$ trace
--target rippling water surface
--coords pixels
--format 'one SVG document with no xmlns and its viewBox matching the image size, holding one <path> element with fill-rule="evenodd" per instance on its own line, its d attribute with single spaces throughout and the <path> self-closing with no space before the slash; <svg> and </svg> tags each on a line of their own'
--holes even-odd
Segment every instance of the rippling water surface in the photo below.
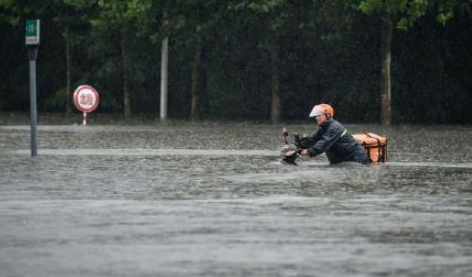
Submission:
<svg viewBox="0 0 472 277">
<path fill-rule="evenodd" d="M 278 150 L 283 144 L 279 134 L 282 126 L 246 124 L 175 124 L 141 126 L 38 126 L 38 157 L 30 158 L 29 126 L 0 126 L 0 276 L 472 276 L 472 127 L 412 126 L 384 128 L 373 125 L 347 125 L 352 134 L 369 131 L 388 136 L 390 162 L 384 165 L 370 166 L 347 164 L 329 167 L 324 156 L 300 161 L 299 167 L 278 164 Z M 312 132 L 313 125 L 289 125 L 289 129 L 302 133 Z"/>
</svg>

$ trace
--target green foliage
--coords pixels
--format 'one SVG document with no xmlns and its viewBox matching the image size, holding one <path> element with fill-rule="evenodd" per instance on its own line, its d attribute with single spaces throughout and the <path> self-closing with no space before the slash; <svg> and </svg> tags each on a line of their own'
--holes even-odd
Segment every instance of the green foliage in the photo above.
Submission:
<svg viewBox="0 0 472 277">
<path fill-rule="evenodd" d="M 381 0 L 345 0 L 349 3 L 354 5 L 359 10 L 368 15 L 377 14 L 381 16 L 386 14 L 395 16 L 397 19 L 397 28 L 404 30 L 410 29 L 417 20 L 424 16 L 429 12 L 436 14 L 437 21 L 444 25 L 449 20 L 453 18 L 454 14 L 454 10 L 458 7 L 462 9 L 469 8 L 472 1 L 468 0 L 465 1 L 461 0 L 435 0 L 431 1 L 425 0 L 387 0 L 389 1 Z"/>
<path fill-rule="evenodd" d="M 49 5 L 44 3 L 40 1 L 28 0 L 0 0 L 0 22 L 4 21 L 5 22 L 11 25 L 16 26 L 20 25 L 24 19 L 29 18 L 37 18 L 43 14 L 48 9 Z"/>
<path fill-rule="evenodd" d="M 66 42 L 70 43 L 72 88 L 89 83 L 100 92 L 100 112 L 123 113 L 123 79 L 122 42 L 126 43 L 126 66 L 134 111 L 144 114 L 158 115 L 159 99 L 160 46 L 163 37 L 170 36 L 169 75 L 169 117 L 174 118 L 188 118 L 190 107 L 191 71 L 195 59 L 198 42 L 204 41 L 202 55 L 206 72 L 207 102 L 206 118 L 239 120 L 268 120 L 270 111 L 270 97 L 271 59 L 277 54 L 277 66 L 282 94 L 282 114 L 284 120 L 303 120 L 315 102 L 329 102 L 337 108 L 337 118 L 350 122 L 375 122 L 379 115 L 379 87 L 380 69 L 379 20 L 386 15 L 396 18 L 397 28 L 409 30 L 395 34 L 393 69 L 394 113 L 396 122 L 471 123 L 472 114 L 467 107 L 472 105 L 470 73 L 472 66 L 472 38 L 468 32 L 472 23 L 470 15 L 471 0 L 403 0 L 393 1 L 365 0 L 315 0 L 309 1 L 287 0 L 176 0 L 172 1 L 164 0 L 56 0 L 46 1 L 18 0 L 0 0 L 0 36 L 9 38 L 0 42 L 0 110 L 5 111 L 28 110 L 28 67 L 24 42 L 24 19 L 32 17 L 41 19 L 41 43 L 38 59 L 38 92 L 39 112 L 62 111 L 69 95 L 66 91 L 65 48 Z M 454 109 L 444 109 L 445 102 Z"/>
</svg>

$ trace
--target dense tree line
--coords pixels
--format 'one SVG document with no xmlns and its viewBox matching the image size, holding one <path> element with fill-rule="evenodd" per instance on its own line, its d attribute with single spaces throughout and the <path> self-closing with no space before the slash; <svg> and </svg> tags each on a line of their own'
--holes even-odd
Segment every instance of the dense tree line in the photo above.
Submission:
<svg viewBox="0 0 472 277">
<path fill-rule="evenodd" d="M 41 40 L 37 67 L 39 112 L 73 113 L 72 92 L 79 84 L 93 85 L 100 93 L 99 113 L 121 114 L 126 118 L 137 116 L 158 117 L 160 97 L 162 40 L 169 38 L 168 104 L 169 118 L 194 119 L 266 120 L 274 122 L 305 119 L 313 104 L 320 102 L 331 103 L 335 108 L 337 117 L 349 122 L 412 123 L 471 123 L 472 85 L 472 17 L 470 0 L 247 0 L 130 0 L 126 1 L 114 0 L 0 0 L 0 112 L 27 111 L 29 106 L 28 64 L 25 43 L 25 19 L 36 18 L 41 19 Z"/>
</svg>

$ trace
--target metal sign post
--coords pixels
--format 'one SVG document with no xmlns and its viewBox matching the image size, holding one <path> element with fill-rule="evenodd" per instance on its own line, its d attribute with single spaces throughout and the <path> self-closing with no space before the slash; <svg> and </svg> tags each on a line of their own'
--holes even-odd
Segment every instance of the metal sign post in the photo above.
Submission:
<svg viewBox="0 0 472 277">
<path fill-rule="evenodd" d="M 37 96 L 36 87 L 36 62 L 38 50 L 40 39 L 40 20 L 36 19 L 27 19 L 26 22 L 26 28 L 25 43 L 27 47 L 28 51 L 29 67 L 30 91 L 30 104 L 31 138 L 31 156 L 34 157 L 37 155 L 37 105 L 36 94 Z"/>
</svg>

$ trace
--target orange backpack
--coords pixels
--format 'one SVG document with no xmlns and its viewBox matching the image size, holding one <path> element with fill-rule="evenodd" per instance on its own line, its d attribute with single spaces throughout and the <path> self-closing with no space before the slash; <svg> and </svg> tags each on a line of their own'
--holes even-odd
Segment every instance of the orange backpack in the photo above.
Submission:
<svg viewBox="0 0 472 277">
<path fill-rule="evenodd" d="M 365 134 L 354 134 L 353 136 L 358 143 L 363 146 L 369 159 L 374 163 L 379 162 L 384 162 L 384 163 L 388 160 L 387 147 L 387 138 L 379 136 L 373 133 L 367 133 Z"/>
</svg>

